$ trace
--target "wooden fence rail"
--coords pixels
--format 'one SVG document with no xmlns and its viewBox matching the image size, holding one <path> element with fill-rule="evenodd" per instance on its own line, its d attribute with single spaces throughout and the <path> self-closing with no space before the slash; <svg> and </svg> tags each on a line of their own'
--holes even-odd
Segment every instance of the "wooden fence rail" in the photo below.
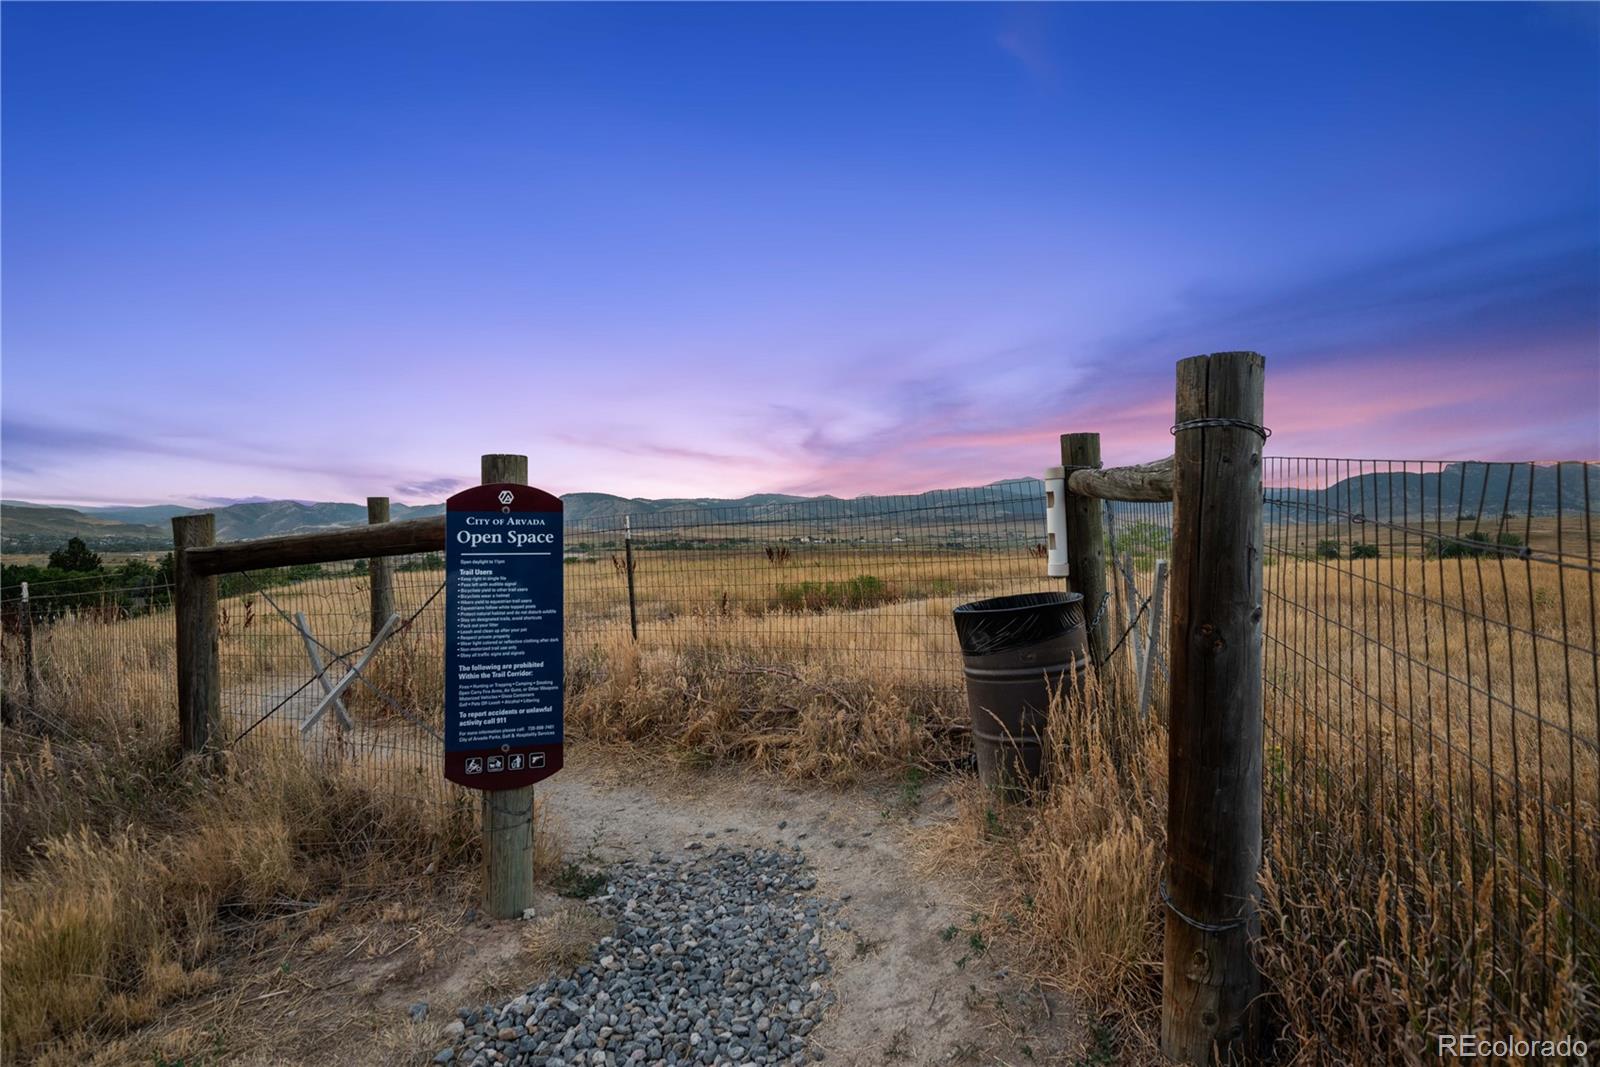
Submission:
<svg viewBox="0 0 1600 1067">
<path fill-rule="evenodd" d="M 1130 502 L 1167 502 L 1173 500 L 1173 457 L 1167 458 L 1147 464 L 1106 469 L 1084 468 L 1069 471 L 1066 480 L 1067 491 L 1078 496 L 1109 501 Z"/>
<path fill-rule="evenodd" d="M 193 574 L 204 576 L 266 568 L 443 551 L 445 543 L 445 517 L 440 515 L 426 518 L 382 523 L 333 531 L 266 538 L 193 548 L 186 552 L 187 564 Z"/>
<path fill-rule="evenodd" d="M 368 499 L 368 526 L 215 545 L 215 517 L 209 514 L 174 517 L 176 627 L 179 710 L 183 751 L 190 754 L 210 753 L 222 745 L 218 575 L 259 569 L 366 559 L 368 564 L 374 642 L 387 632 L 393 616 L 393 590 L 388 557 L 445 550 L 446 516 L 390 523 L 388 498 L 374 497 Z M 486 911 L 500 918 L 519 915 L 532 904 L 533 788 L 482 792 Z M 527 457 L 495 454 L 482 456 L 482 482 L 528 484 Z"/>
</svg>

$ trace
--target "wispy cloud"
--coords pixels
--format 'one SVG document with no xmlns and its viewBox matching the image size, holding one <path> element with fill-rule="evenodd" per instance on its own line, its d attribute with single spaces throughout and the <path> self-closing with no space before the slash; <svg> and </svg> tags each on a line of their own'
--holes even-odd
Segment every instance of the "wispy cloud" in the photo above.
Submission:
<svg viewBox="0 0 1600 1067">
<path fill-rule="evenodd" d="M 333 494 L 360 499 L 380 486 L 393 485 L 398 496 L 430 499 L 462 483 L 461 479 L 435 475 L 418 475 L 388 469 L 381 462 L 354 453 L 306 455 L 291 447 L 226 434 L 204 433 L 169 427 L 145 433 L 119 428 L 89 427 L 8 414 L 0 427 L 0 449 L 6 474 L 25 476 L 24 493 L 47 499 L 59 499 L 48 488 L 62 470 L 80 471 L 97 463 L 173 460 L 177 468 L 224 468 L 234 471 L 241 484 L 259 483 L 264 475 L 280 475 L 286 484 L 311 484 Z M 164 498 L 199 503 L 234 503 L 278 499 L 257 494 L 241 495 L 186 493 L 179 490 Z M 94 497 L 73 496 L 85 502 L 140 502 L 102 492 Z"/>
<path fill-rule="evenodd" d="M 468 484 L 466 479 L 454 477 L 437 477 L 420 481 L 399 483 L 394 486 L 394 492 L 403 497 L 424 500 L 451 495 L 454 491 Z"/>
<path fill-rule="evenodd" d="M 795 464 L 805 474 L 782 484 L 783 491 L 810 492 L 824 487 L 881 490 L 992 480 L 1045 467 L 1061 431 L 1099 430 L 1109 462 L 1137 462 L 1169 452 L 1174 361 L 1188 354 L 1249 346 L 1269 356 L 1269 418 L 1279 431 L 1272 448 L 1342 452 L 1379 447 L 1399 456 L 1523 448 L 1537 455 L 1592 456 L 1598 448 L 1592 418 L 1555 420 L 1514 435 L 1482 432 L 1522 395 L 1590 414 L 1600 386 L 1600 298 L 1592 282 L 1600 265 L 1600 245 L 1565 219 L 1541 219 L 1448 242 L 1420 245 L 1325 274 L 1252 290 L 1197 287 L 1180 306 L 1137 333 L 1108 337 L 1090 346 L 1066 336 L 1033 347 L 1043 355 L 1028 376 L 1034 385 L 996 398 L 975 387 L 1002 353 L 977 352 L 940 373 L 878 382 L 869 402 L 882 419 L 868 430 L 842 431 L 825 402 L 811 411 L 783 408 L 785 422 L 802 427 Z M 1050 360 L 1063 367 L 1077 365 L 1066 386 L 1051 386 Z"/>
<path fill-rule="evenodd" d="M 1036 86 L 1052 90 L 1059 87 L 1061 75 L 1057 57 L 1051 47 L 1047 23 L 1048 5 L 1022 4 L 1012 6 L 1008 10 L 1005 24 L 997 34 L 995 39 L 1000 48 L 1013 57 Z"/>
</svg>

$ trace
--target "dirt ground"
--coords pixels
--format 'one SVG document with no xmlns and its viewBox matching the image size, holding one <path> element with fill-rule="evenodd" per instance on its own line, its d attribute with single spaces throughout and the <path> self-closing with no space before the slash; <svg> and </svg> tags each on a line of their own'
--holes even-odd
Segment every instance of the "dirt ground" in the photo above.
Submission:
<svg viewBox="0 0 1600 1067">
<path fill-rule="evenodd" d="M 623 859 L 648 860 L 653 851 L 678 856 L 713 847 L 795 846 L 804 851 L 818 879 L 817 893 L 843 902 L 831 937 L 832 987 L 840 999 L 811 1037 L 830 1062 L 848 1065 L 915 1064 L 1029 1065 L 1083 1063 L 1085 1025 L 1071 1005 L 1008 967 L 1004 942 L 989 944 L 975 926 L 977 901 L 918 857 L 917 834 L 953 815 L 952 799 L 938 784 L 839 790 L 803 788 L 736 769 L 702 771 L 609 764 L 590 755 L 539 787 L 539 795 L 565 842 L 566 860 L 589 872 Z M 476 878 L 425 873 L 416 898 L 403 904 L 345 902 L 328 913 L 286 919 L 282 936 L 259 939 L 261 950 L 223 966 L 214 994 L 195 998 L 163 1021 L 158 1062 L 266 1064 L 422 1064 L 446 1042 L 439 1033 L 457 1009 L 515 995 L 553 970 L 547 947 L 530 948 L 528 935 L 539 922 L 486 920 L 475 911 Z M 536 907 L 543 918 L 586 906 L 546 892 Z M 430 1006 L 422 1023 L 411 1022 L 408 1009 L 423 1001 Z M 228 1051 L 219 1058 L 204 1053 L 219 1033 Z M 249 1037 L 247 1053 L 231 1038 Z"/>
</svg>

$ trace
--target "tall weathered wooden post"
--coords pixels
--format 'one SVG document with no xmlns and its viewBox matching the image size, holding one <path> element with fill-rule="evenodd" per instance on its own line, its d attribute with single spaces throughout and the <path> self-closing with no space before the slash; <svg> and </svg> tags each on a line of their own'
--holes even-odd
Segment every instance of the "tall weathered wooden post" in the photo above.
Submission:
<svg viewBox="0 0 1600 1067">
<path fill-rule="evenodd" d="M 1229 352 L 1183 359 L 1177 366 L 1170 643 L 1168 861 L 1163 893 L 1166 906 L 1161 1044 L 1168 1057 L 1193 1065 L 1247 1057 L 1254 1041 L 1259 977 L 1248 948 L 1259 930 L 1258 879 L 1262 850 L 1263 638 L 1262 617 L 1262 476 L 1264 359 L 1253 352 Z"/>
<path fill-rule="evenodd" d="M 624 563 L 626 575 L 628 597 L 630 629 L 631 637 L 634 642 L 638 642 L 638 622 L 635 580 L 635 563 L 632 545 L 631 522 L 631 515 L 625 515 L 624 529 L 625 543 L 625 552 Z"/>
<path fill-rule="evenodd" d="M 483 791 L 482 796 L 483 841 L 485 880 L 485 910 L 495 918 L 516 918 L 534 903 L 534 824 L 535 786 L 527 785 L 519 788 Z M 510 483 L 520 485 L 529 485 L 528 457 L 520 455 L 488 454 L 481 458 L 481 484 Z"/>
<path fill-rule="evenodd" d="M 34 655 L 33 631 L 29 583 L 21 582 L 20 622 L 23 644 L 25 683 L 29 713 L 37 715 L 37 673 Z"/>
<path fill-rule="evenodd" d="M 182 750 L 187 754 L 200 753 L 215 743 L 220 720 L 220 663 L 218 617 L 218 581 L 214 575 L 200 575 L 188 564 L 187 551 L 215 544 L 215 516 L 207 513 L 173 517 L 176 646 L 178 677 L 178 704 Z"/>
<path fill-rule="evenodd" d="M 368 567 L 370 586 L 370 639 L 376 639 L 394 612 L 391 560 L 387 557 L 373 557 L 368 560 Z M 368 525 L 390 522 L 390 502 L 388 497 L 367 497 Z"/>
<path fill-rule="evenodd" d="M 1060 437 L 1061 459 L 1066 479 L 1066 536 L 1069 559 L 1069 580 L 1072 591 L 1082 595 L 1088 630 L 1087 636 L 1091 660 L 1098 670 L 1104 666 L 1109 650 L 1106 604 L 1107 596 L 1104 531 L 1101 519 L 1103 504 L 1099 499 L 1071 491 L 1071 476 L 1075 470 L 1101 468 L 1100 434 L 1096 433 L 1070 433 Z"/>
</svg>

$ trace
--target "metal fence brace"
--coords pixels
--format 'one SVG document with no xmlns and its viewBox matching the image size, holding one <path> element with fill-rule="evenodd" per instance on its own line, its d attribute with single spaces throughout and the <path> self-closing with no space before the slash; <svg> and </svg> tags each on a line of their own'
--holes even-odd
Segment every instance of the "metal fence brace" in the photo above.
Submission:
<svg viewBox="0 0 1600 1067">
<path fill-rule="evenodd" d="M 313 636 L 304 612 L 296 612 L 294 618 L 295 624 L 304 643 L 309 662 L 326 695 L 333 693 L 334 685 L 329 679 L 317 647 L 318 643 Z M 332 706 L 342 726 L 346 729 L 353 729 L 353 722 L 341 699 L 335 695 Z"/>
<path fill-rule="evenodd" d="M 329 708 L 339 703 L 339 695 L 356 679 L 371 660 L 383 642 L 400 623 L 400 615 L 396 613 L 391 615 L 358 660 L 339 681 L 328 687 L 323 699 L 301 726 L 302 733 L 308 733 Z M 306 631 L 302 630 L 302 636 L 310 640 Z"/>
</svg>

